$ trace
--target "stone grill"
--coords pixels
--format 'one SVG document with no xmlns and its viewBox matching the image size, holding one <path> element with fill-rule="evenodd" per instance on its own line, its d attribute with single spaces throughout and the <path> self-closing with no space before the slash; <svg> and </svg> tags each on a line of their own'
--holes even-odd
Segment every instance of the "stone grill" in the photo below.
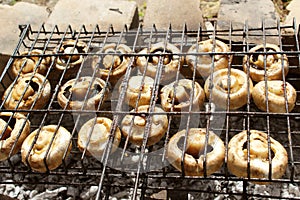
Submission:
<svg viewBox="0 0 300 200">
<path fill-rule="evenodd" d="M 105 30 L 97 26 L 92 30 L 87 30 L 84 25 L 78 30 L 73 30 L 71 26 L 61 30 L 58 26 L 51 29 L 42 26 L 37 30 L 33 30 L 30 25 L 20 25 L 20 40 L 6 66 L 1 67 L 0 84 L 0 91 L 1 97 L 11 83 L 15 83 L 16 79 L 12 75 L 10 70 L 14 59 L 21 57 L 20 53 L 25 50 L 41 49 L 43 53 L 40 58 L 49 56 L 56 57 L 61 55 L 53 53 L 53 49 L 67 40 L 83 41 L 88 44 L 88 53 L 78 53 L 85 58 L 78 71 L 76 78 L 85 75 L 96 76 L 91 66 L 90 58 L 96 54 L 104 57 L 105 53 L 95 53 L 106 44 L 110 43 L 125 44 L 133 49 L 133 53 L 125 54 L 130 57 L 133 65 L 138 52 L 156 42 L 168 42 L 176 45 L 180 50 L 178 56 L 185 57 L 188 48 L 196 42 L 210 38 L 222 40 L 230 47 L 231 51 L 225 54 L 233 57 L 229 67 L 242 69 L 242 60 L 244 56 L 250 54 L 248 50 L 257 44 L 263 44 L 270 42 L 277 44 L 281 50 L 279 54 L 285 53 L 289 60 L 289 72 L 285 80 L 292 84 L 296 89 L 298 96 L 295 107 L 292 112 L 283 114 L 259 111 L 249 97 L 247 105 L 236 111 L 224 111 L 212 110 L 210 98 L 205 100 L 205 107 L 199 111 L 175 112 L 168 112 L 169 125 L 167 132 L 161 141 L 153 146 L 147 147 L 145 136 L 143 145 L 139 147 L 130 144 L 127 140 L 123 138 L 117 152 L 110 156 L 112 135 L 101 159 L 97 159 L 86 155 L 86 151 L 81 152 L 77 147 L 77 133 L 84 122 L 95 116 L 106 116 L 114 121 L 110 132 L 113 133 L 124 115 L 129 113 L 131 109 L 123 105 L 126 85 L 130 76 L 137 75 L 145 75 L 133 67 L 128 66 L 126 73 L 118 83 L 125 85 L 119 93 L 118 86 L 111 86 L 107 77 L 106 86 L 112 92 L 102 104 L 100 110 L 65 110 L 59 106 L 56 97 L 58 90 L 66 80 L 66 70 L 59 74 L 54 69 L 53 60 L 45 77 L 51 82 L 52 94 L 49 103 L 42 109 L 36 109 L 20 110 L 27 113 L 26 117 L 31 121 L 31 131 L 48 124 L 62 125 L 71 132 L 73 145 L 70 156 L 64 158 L 62 165 L 57 169 L 43 173 L 35 172 L 21 162 L 19 153 L 0 163 L 1 183 L 22 185 L 27 184 L 73 186 L 98 186 L 95 199 L 111 199 L 120 197 L 120 192 L 130 199 L 154 199 L 156 194 L 165 193 L 165 198 L 172 199 L 206 199 L 244 199 L 248 198 L 259 199 L 270 198 L 281 199 L 285 191 L 291 192 L 284 198 L 289 199 L 300 199 L 300 196 L 294 195 L 288 188 L 293 187 L 297 188 L 300 181 L 299 171 L 300 167 L 300 127 L 299 123 L 300 113 L 299 99 L 300 83 L 300 57 L 299 42 L 296 22 L 291 25 L 280 25 L 273 27 L 266 27 L 263 21 L 261 27 L 251 28 L 245 23 L 242 28 L 237 28 L 229 23 L 227 29 L 218 29 L 218 22 L 213 22 L 213 29 L 207 30 L 200 28 L 196 30 L 189 30 L 186 26 L 181 30 L 173 30 L 171 25 L 165 31 L 157 30 L 154 24 L 151 30 L 146 30 L 140 25 L 137 30 L 130 30 L 125 26 L 122 32 L 116 32 L 112 26 Z M 172 135 L 179 131 L 180 116 L 186 117 L 185 126 L 187 130 L 193 123 L 194 116 L 199 117 L 199 126 L 215 131 L 225 143 L 226 151 L 225 162 L 219 171 L 209 176 L 198 177 L 188 176 L 178 171 L 169 164 L 166 158 L 166 145 Z M 228 142 L 233 135 L 244 130 L 252 129 L 263 130 L 282 144 L 288 152 L 288 165 L 285 175 L 279 179 L 262 179 L 240 178 L 233 175 L 227 169 L 227 158 Z M 144 113 L 147 117 L 151 116 L 154 106 L 160 104 L 159 95 L 161 70 L 160 66 L 155 79 L 155 86 L 152 90 L 151 108 L 148 113 Z M 177 75 L 178 80 L 180 74 L 203 85 L 205 81 L 193 72 L 184 64 L 181 71 Z M 267 182 L 273 183 L 266 186 L 258 186 L 250 181 Z M 1 100 L 0 112 L 15 111 L 5 109 Z M 149 126 L 145 134 L 149 134 Z M 218 55 L 213 52 L 208 55 Z M 168 53 L 161 53 L 162 57 Z"/>
</svg>

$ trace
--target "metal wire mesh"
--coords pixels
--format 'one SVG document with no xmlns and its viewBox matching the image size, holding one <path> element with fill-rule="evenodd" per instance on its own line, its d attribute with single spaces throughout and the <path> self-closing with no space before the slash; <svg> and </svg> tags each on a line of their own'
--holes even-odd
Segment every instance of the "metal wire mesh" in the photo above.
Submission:
<svg viewBox="0 0 300 200">
<path fill-rule="evenodd" d="M 48 124 L 62 125 L 71 132 L 73 147 L 69 156 L 64 155 L 62 164 L 57 169 L 43 173 L 34 172 L 20 161 L 20 154 L 10 156 L 0 164 L 0 173 L 5 174 L 9 173 L 16 184 L 36 183 L 41 184 L 81 185 L 83 181 L 88 185 L 98 185 L 97 199 L 109 199 L 115 189 L 130 188 L 131 198 L 135 199 L 139 197 L 146 199 L 150 197 L 151 193 L 166 190 L 170 199 L 175 192 L 180 192 L 183 198 L 188 198 L 188 193 L 201 193 L 214 196 L 222 195 L 233 196 L 281 199 L 281 195 L 254 193 L 251 181 L 262 182 L 271 182 L 280 188 L 287 184 L 299 184 L 300 145 L 299 108 L 299 97 L 297 98 L 295 107 L 292 112 L 284 113 L 278 113 L 264 112 L 257 109 L 250 96 L 247 97 L 247 104 L 240 109 L 233 111 L 229 109 L 230 105 L 228 101 L 226 110 L 213 110 L 211 97 L 205 100 L 205 107 L 199 111 L 193 111 L 191 105 L 187 111 L 180 112 L 172 110 L 167 113 L 169 125 L 163 138 L 158 144 L 148 147 L 147 142 L 151 128 L 152 116 L 164 114 L 154 112 L 155 106 L 160 104 L 159 95 L 162 84 L 161 79 L 163 70 L 160 64 L 155 75 L 149 111 L 144 113 L 130 112 L 135 116 L 146 115 L 147 122 L 142 146 L 132 146 L 127 138 L 123 138 L 115 156 L 110 155 L 114 138 L 114 134 L 122 119 L 131 109 L 124 105 L 126 91 L 130 77 L 137 75 L 145 76 L 145 72 L 140 72 L 134 66 L 136 56 L 146 56 L 149 61 L 151 54 L 137 54 L 142 48 L 150 48 L 153 43 L 163 42 L 165 46 L 158 56 L 162 57 L 171 54 L 165 50 L 168 42 L 177 46 L 180 51 L 177 55 L 181 58 L 187 57 L 187 50 L 195 43 L 209 38 L 222 40 L 230 47 L 231 51 L 222 54 L 233 58 L 229 63 L 229 68 L 243 69 L 242 62 L 244 56 L 252 54 L 248 51 L 258 43 L 265 45 L 270 40 L 279 45 L 280 52 L 263 52 L 264 57 L 271 54 L 286 54 L 289 61 L 289 73 L 282 81 L 291 83 L 299 94 L 299 64 L 300 56 L 298 34 L 296 24 L 290 25 L 279 25 L 275 27 L 266 27 L 263 21 L 261 27 L 249 28 L 246 22 L 243 29 L 234 29 L 231 25 L 225 30 L 218 29 L 218 24 L 214 21 L 214 30 L 205 30 L 201 27 L 197 30 L 189 30 L 186 26 L 181 30 L 172 30 L 171 24 L 167 31 L 157 31 L 154 25 L 152 30 L 144 30 L 142 25 L 136 30 L 128 30 L 126 26 L 122 32 L 115 32 L 113 27 L 103 30 L 96 26 L 94 30 L 87 30 L 84 25 L 78 30 L 73 30 L 71 26 L 62 31 L 58 27 L 48 30 L 42 25 L 39 30 L 32 30 L 30 25 L 20 25 L 20 39 L 13 54 L 5 67 L 1 69 L 0 82 L 0 91 L 1 97 L 11 84 L 15 85 L 20 74 L 15 77 L 11 72 L 11 66 L 15 59 L 30 56 L 33 49 L 39 49 L 44 53 L 37 55 L 40 63 L 43 58 L 50 57 L 55 58 L 66 55 L 52 50 L 57 47 L 61 47 L 64 41 L 75 40 L 74 46 L 81 40 L 87 44 L 88 52 L 70 52 L 69 55 L 82 55 L 84 59 L 74 76 L 76 80 L 85 75 L 90 76 L 95 79 L 97 71 L 92 68 L 90 59 L 94 56 L 101 58 L 107 55 L 121 55 L 119 52 L 100 52 L 106 44 L 114 43 L 119 44 L 127 44 L 133 51 L 122 55 L 130 58 L 126 72 L 115 87 L 111 85 L 109 75 L 105 80 L 105 87 L 113 91 L 106 100 L 102 97 L 99 104 L 95 110 L 87 110 L 83 108 L 74 110 L 63 108 L 58 104 L 57 97 L 60 88 L 67 80 L 67 69 L 60 72 L 55 71 L 55 63 L 52 59 L 45 76 L 51 83 L 51 95 L 49 101 L 44 108 L 36 109 L 32 107 L 18 110 L 25 113 L 26 118 L 31 121 L 31 130 L 39 129 Z M 227 167 L 228 153 L 228 144 L 233 135 L 244 130 L 250 131 L 252 129 L 263 130 L 267 133 L 269 141 L 272 136 L 283 145 L 288 153 L 288 165 L 285 175 L 279 179 L 272 179 L 270 171 L 268 179 L 250 178 L 250 170 L 247 178 L 236 177 L 229 172 Z M 225 161 L 220 171 L 207 176 L 206 162 L 204 158 L 204 176 L 186 176 L 184 172 L 180 172 L 170 166 L 166 157 L 167 144 L 171 137 L 181 128 L 179 124 L 182 116 L 185 117 L 184 125 L 186 136 L 196 117 L 201 127 L 218 132 L 220 137 L 225 142 Z M 87 149 L 82 152 L 76 147 L 78 136 L 78 131 L 86 120 L 96 116 L 105 116 L 112 119 L 109 141 L 102 156 L 96 159 L 87 155 Z M 199 82 L 203 86 L 205 80 L 184 64 L 181 70 L 177 69 L 176 82 L 183 76 L 195 82 Z M 4 109 L 5 98 L 1 100 L 0 112 L 18 112 L 14 109 Z M 238 191 L 232 190 L 232 183 L 240 183 L 243 188 Z M 205 142 L 204 157 L 209 153 L 208 144 L 208 135 Z M 201 55 L 210 55 L 213 61 L 215 56 L 221 54 L 213 51 Z M 220 127 L 215 124 L 218 118 L 222 119 Z M 203 185 L 211 184 L 210 190 L 204 189 Z M 28 55 L 20 55 L 24 50 L 28 50 Z M 185 139 L 182 149 L 186 149 L 187 140 Z M 216 187 L 217 182 L 222 185 L 222 189 Z M 6 179 L 0 178 L 2 183 L 6 183 Z M 65 62 L 70 65 L 71 57 Z M 248 134 L 248 153 L 250 147 Z M 287 199 L 296 199 L 300 197 L 290 197 Z M 91 83 L 87 90 L 92 90 Z M 88 99 L 87 91 L 84 101 Z M 268 147 L 270 157 L 270 140 Z M 293 30 L 292 34 L 286 31 Z M 42 87 L 46 86 L 44 80 Z M 191 101 L 195 98 L 191 95 Z M 250 165 L 248 160 L 248 171 Z"/>
</svg>

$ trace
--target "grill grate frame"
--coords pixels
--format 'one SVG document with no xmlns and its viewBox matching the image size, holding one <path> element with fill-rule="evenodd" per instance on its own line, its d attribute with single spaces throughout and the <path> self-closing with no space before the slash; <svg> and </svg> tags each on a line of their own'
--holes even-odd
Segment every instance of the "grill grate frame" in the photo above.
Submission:
<svg viewBox="0 0 300 200">
<path fill-rule="evenodd" d="M 214 25 L 214 30 L 204 30 L 200 27 L 196 30 L 189 30 L 185 25 L 182 31 L 172 30 L 171 24 L 167 31 L 158 31 L 154 25 L 152 30 L 144 30 L 141 24 L 137 30 L 130 30 L 125 26 L 123 31 L 114 31 L 113 26 L 104 31 L 97 25 L 93 31 L 88 31 L 84 25 L 78 31 L 69 26 L 62 32 L 56 25 L 50 32 L 43 24 L 38 31 L 32 29 L 30 25 L 20 25 L 20 39 L 13 54 L 4 68 L 0 76 L 0 91 L 1 97 L 10 83 L 15 83 L 17 79 L 10 74 L 10 70 L 13 60 L 20 57 L 20 53 L 24 50 L 42 49 L 43 54 L 39 55 L 40 59 L 47 56 L 61 56 L 49 51 L 69 39 L 85 41 L 88 45 L 89 53 L 79 53 L 87 58 L 96 55 L 102 56 L 106 54 L 96 53 L 96 49 L 101 49 L 107 43 L 126 44 L 133 49 L 133 53 L 127 54 L 133 63 L 138 51 L 160 41 L 173 43 L 180 47 L 179 57 L 187 56 L 186 51 L 193 43 L 210 37 L 214 39 L 221 38 L 226 42 L 232 51 L 224 54 L 235 57 L 229 65 L 233 68 L 242 69 L 241 62 L 244 55 L 249 55 L 249 49 L 254 45 L 249 38 L 258 38 L 264 45 L 268 39 L 277 39 L 281 51 L 276 53 L 288 55 L 290 72 L 284 81 L 288 81 L 296 88 L 298 96 L 295 108 L 291 113 L 283 114 L 258 111 L 248 95 L 248 104 L 241 110 L 235 111 L 217 111 L 203 110 L 196 112 L 192 111 L 179 113 L 175 111 L 168 112 L 169 124 L 174 125 L 179 115 L 187 116 L 187 131 L 193 116 L 200 115 L 204 126 L 211 130 L 211 117 L 225 116 L 225 127 L 215 130 L 220 132 L 226 147 L 225 161 L 221 171 L 209 176 L 199 177 L 189 177 L 167 165 L 166 154 L 166 145 L 170 137 L 178 127 L 169 126 L 166 135 L 161 143 L 162 153 L 152 157 L 147 153 L 153 151 L 153 147 L 146 147 L 146 139 L 138 150 L 139 157 L 134 167 L 125 165 L 126 149 L 130 148 L 129 141 L 122 141 L 123 148 L 121 153 L 121 165 L 117 158 L 111 162 L 109 155 L 112 147 L 113 134 L 110 137 L 110 142 L 101 161 L 86 156 L 86 150 L 82 153 L 74 146 L 71 152 L 71 161 L 65 157 L 62 164 L 57 170 L 49 171 L 45 174 L 33 172 L 22 164 L 16 157 L 20 157 L 19 153 L 0 164 L 0 174 L 10 173 L 15 184 L 30 184 L 29 178 L 39 178 L 38 184 L 51 185 L 81 185 L 80 180 L 91 179 L 86 185 L 99 185 L 96 199 L 108 199 L 112 194 L 112 188 L 132 188 L 132 200 L 140 196 L 145 198 L 153 191 L 167 190 L 171 199 L 172 193 L 181 191 L 187 199 L 187 193 L 204 193 L 216 195 L 282 199 L 280 195 L 255 194 L 252 190 L 253 184 L 248 181 L 272 182 L 282 187 L 287 184 L 300 184 L 300 176 L 297 172 L 300 168 L 300 160 L 297 156 L 300 151 L 300 127 L 296 124 L 300 117 L 299 85 L 300 59 L 299 42 L 296 21 L 291 25 L 282 25 L 278 22 L 277 27 L 266 27 L 262 20 L 262 26 L 258 28 L 249 28 L 246 22 L 243 29 L 234 29 L 231 24 L 227 30 L 219 30 L 216 21 Z M 288 169 L 283 178 L 276 180 L 245 178 L 236 177 L 230 174 L 227 168 L 227 157 L 228 143 L 233 134 L 242 130 L 261 129 L 265 125 L 265 132 L 279 141 L 287 150 L 289 157 Z M 100 116 L 107 116 L 113 119 L 113 125 L 110 132 L 114 133 L 121 117 L 129 112 L 122 107 L 128 80 L 131 75 L 137 73 L 134 68 L 128 67 L 123 80 L 123 89 L 117 98 L 102 102 L 104 109 L 95 111 L 75 110 L 70 111 L 59 107 L 56 98 L 59 87 L 65 82 L 65 70 L 61 75 L 56 77 L 51 74 L 54 67 L 54 62 L 52 62 L 49 70 L 45 76 L 54 81 L 51 98 L 47 107 L 43 109 L 32 109 L 20 110 L 28 113 L 25 117 L 36 122 L 32 124 L 31 131 L 44 125 L 52 123 L 66 127 L 72 134 L 73 145 L 77 140 L 77 129 L 81 125 L 81 120 L 89 113 Z M 227 185 L 238 182 L 242 184 L 242 191 L 233 192 L 229 188 L 224 192 L 211 187 L 211 191 L 190 186 L 193 183 L 203 184 L 212 183 L 219 181 Z M 159 85 L 161 77 L 161 70 L 158 70 L 153 90 L 149 113 L 144 113 L 150 123 L 159 92 Z M 150 169 L 154 159 L 155 163 L 159 160 L 166 166 L 161 169 Z M 156 186 L 155 179 L 159 182 L 175 183 L 182 182 L 182 184 L 174 185 Z M 203 82 L 202 77 L 197 77 L 194 71 L 190 77 L 193 81 Z M 17 111 L 5 109 L 1 100 L 0 112 Z M 119 179 L 127 183 L 127 179 L 131 180 L 130 184 L 123 184 L 114 180 Z M 113 169 L 109 167 L 110 162 L 120 164 Z M 84 73 L 85 63 L 78 69 Z M 293 29 L 294 34 L 284 32 L 289 29 Z M 149 122 L 145 134 L 149 134 L 150 128 Z M 235 38 L 242 38 L 242 42 L 235 42 Z M 2 177 L 0 183 L 7 183 L 6 179 Z M 211 103 L 210 99 L 205 101 L 209 107 Z M 219 55 L 215 51 L 207 55 Z M 76 177 L 78 182 L 73 180 L 67 177 Z M 207 144 L 203 154 L 207 155 Z M 290 197 L 289 199 L 300 199 L 300 197 Z M 148 158 L 144 167 L 144 158 Z M 112 102 L 115 107 L 115 111 L 111 106 Z M 177 81 L 179 77 L 179 71 L 177 71 Z M 73 161 L 80 164 L 72 165 Z M 95 70 L 91 75 L 95 77 Z M 110 53 L 115 56 L 119 53 Z M 271 54 L 266 51 L 264 55 Z M 167 55 L 164 51 L 161 55 Z M 182 68 L 187 69 L 186 64 Z M 109 88 L 108 78 L 106 82 Z M 280 124 L 274 128 L 274 124 Z M 81 75 L 78 73 L 77 78 Z"/>
</svg>

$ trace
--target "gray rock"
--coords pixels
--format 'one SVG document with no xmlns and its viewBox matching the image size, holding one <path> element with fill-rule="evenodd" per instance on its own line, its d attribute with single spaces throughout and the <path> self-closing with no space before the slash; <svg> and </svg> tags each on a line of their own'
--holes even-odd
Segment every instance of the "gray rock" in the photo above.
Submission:
<svg viewBox="0 0 300 200">
<path fill-rule="evenodd" d="M 67 189 L 67 187 L 61 187 L 59 188 L 58 188 L 54 190 L 50 190 L 46 189 L 46 191 L 42 193 L 36 195 L 31 199 L 34 200 L 40 200 L 51 199 L 55 199 L 60 192 L 68 190 Z"/>
<path fill-rule="evenodd" d="M 123 30 L 125 24 L 130 28 L 134 28 L 138 26 L 138 19 L 137 6 L 135 2 L 122 0 L 115 1 L 107 0 L 96 1 L 84 0 L 59 0 L 55 6 L 46 23 L 46 27 L 52 27 L 57 24 L 59 28 L 64 30 L 69 24 L 74 29 L 78 30 L 84 24 L 87 26 L 88 30 L 94 30 L 95 25 L 99 24 L 102 31 L 106 31 L 111 24 L 113 24 L 114 30 Z"/>
<path fill-rule="evenodd" d="M 262 22 L 264 21 L 265 27 L 277 27 L 277 23 L 279 19 L 279 16 L 276 12 L 273 2 L 270 0 L 235 0 L 221 0 L 220 9 L 218 15 L 218 30 L 229 30 L 229 25 L 231 20 L 233 29 L 243 29 L 247 23 L 249 28 L 262 28 Z M 249 36 L 248 42 L 258 43 L 262 43 L 263 39 L 262 34 L 262 29 L 258 31 L 252 31 L 248 33 L 253 34 L 257 34 L 262 35 L 259 37 Z M 267 37 L 266 40 L 267 42 L 278 43 L 278 38 L 274 37 Z M 232 39 L 234 41 L 241 41 L 243 40 L 242 36 L 233 36 Z M 266 30 L 265 34 L 278 34 L 276 30 Z M 233 34 L 242 34 L 242 31 L 237 32 L 237 31 Z M 228 39 L 227 36 L 223 37 Z"/>
<path fill-rule="evenodd" d="M 2 54 L 7 55 L 11 55 L 19 40 L 20 31 L 18 25 L 23 24 L 27 24 L 27 23 L 31 24 L 33 28 L 40 27 L 43 22 L 45 22 L 48 16 L 48 12 L 46 11 L 46 7 L 40 6 L 33 4 L 23 2 L 19 2 L 12 6 L 4 5 L 0 5 L 0 27 L 2 27 L 1 31 L 0 40 L 0 51 L 1 49 L 0 55 Z"/>
<path fill-rule="evenodd" d="M 292 0 L 288 6 L 287 5 L 287 10 L 289 10 L 289 13 L 287 17 L 286 18 L 284 23 L 288 25 L 292 25 L 293 23 L 294 17 L 296 20 L 296 24 L 299 24 L 300 22 L 300 11 L 299 13 L 300 7 L 300 2 L 299 0 L 297 1 L 298 0 L 293 0 L 293 2 Z M 295 27 L 298 29 L 298 26 Z"/>
<path fill-rule="evenodd" d="M 144 27 L 147 29 L 151 29 L 155 23 L 157 29 L 164 30 L 168 30 L 170 22 L 172 25 L 172 30 L 182 30 L 185 22 L 189 30 L 199 30 L 199 24 L 203 25 L 202 12 L 200 8 L 200 2 L 193 0 L 184 0 L 186 1 L 178 0 L 152 0 L 147 2 L 147 7 L 144 19 Z"/>
</svg>

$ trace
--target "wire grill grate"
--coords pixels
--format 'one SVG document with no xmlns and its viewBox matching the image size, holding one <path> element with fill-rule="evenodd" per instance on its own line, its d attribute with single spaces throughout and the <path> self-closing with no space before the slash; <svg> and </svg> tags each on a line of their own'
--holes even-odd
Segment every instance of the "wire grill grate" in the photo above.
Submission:
<svg viewBox="0 0 300 200">
<path fill-rule="evenodd" d="M 213 30 L 205 30 L 200 27 L 196 30 L 190 30 L 186 27 L 182 30 L 172 30 L 171 24 L 167 31 L 158 31 L 154 25 L 152 30 L 143 30 L 142 25 L 136 30 L 128 30 L 126 26 L 122 32 L 115 32 L 112 26 L 106 31 L 97 26 L 91 31 L 82 26 L 80 30 L 73 30 L 70 26 L 62 31 L 56 27 L 49 31 L 42 25 L 39 30 L 32 30 L 30 25 L 20 25 L 20 39 L 13 54 L 5 67 L 1 69 L 0 82 L 0 91 L 1 97 L 11 84 L 16 84 L 19 73 L 16 77 L 10 72 L 13 63 L 16 58 L 30 57 L 30 53 L 26 55 L 20 55 L 24 51 L 32 52 L 33 49 L 39 49 L 44 53 L 37 55 L 40 63 L 43 58 L 52 57 L 57 58 L 67 54 L 52 51 L 58 46 L 62 46 L 64 41 L 74 40 L 76 45 L 80 40 L 87 44 L 87 52 L 71 52 L 67 55 L 80 55 L 85 58 L 75 75 L 77 82 L 80 76 L 88 75 L 96 79 L 96 71 L 91 66 L 91 58 L 95 56 L 116 55 L 126 56 L 130 58 L 129 66 L 134 65 L 136 56 L 151 56 L 155 54 L 137 54 L 142 48 L 149 48 L 153 43 L 163 42 L 165 46 L 158 56 L 166 56 L 171 54 L 165 50 L 167 42 L 176 45 L 180 51 L 176 55 L 183 59 L 187 54 L 187 50 L 195 43 L 209 38 L 222 40 L 232 49 L 227 53 L 209 52 L 201 55 L 210 55 L 212 59 L 221 54 L 233 58 L 229 63 L 229 67 L 243 70 L 242 62 L 244 55 L 254 55 L 248 51 L 258 43 L 265 44 L 269 41 L 278 44 L 280 52 L 263 52 L 265 59 L 269 55 L 275 54 L 287 55 L 289 62 L 289 74 L 282 79 L 294 86 L 298 95 L 295 107 L 291 113 L 275 113 L 259 111 L 248 94 L 246 106 L 234 111 L 228 109 L 231 103 L 227 103 L 227 110 L 213 110 L 211 98 L 205 99 L 205 107 L 199 111 L 192 111 L 191 105 L 187 111 L 180 112 L 172 109 L 167 114 L 169 124 L 166 134 L 158 144 L 148 147 L 146 138 L 151 129 L 152 116 L 164 114 L 153 112 L 156 105 L 160 104 L 159 95 L 161 86 L 162 68 L 158 68 L 154 81 L 150 103 L 149 111 L 144 113 L 130 113 L 136 116 L 146 116 L 147 121 L 143 143 L 140 147 L 131 145 L 129 141 L 123 138 L 116 154 L 110 154 L 113 147 L 114 134 L 122 118 L 130 112 L 129 106 L 124 106 L 126 88 L 130 77 L 136 75 L 145 76 L 145 72 L 140 72 L 134 67 L 127 67 L 126 72 L 119 82 L 120 86 L 111 85 L 109 75 L 105 80 L 105 87 L 111 91 L 107 99 L 102 98 L 96 110 L 69 110 L 60 106 L 57 100 L 59 89 L 68 79 L 68 74 L 66 70 L 59 73 L 55 70 L 55 63 L 52 59 L 45 76 L 51 83 L 51 93 L 49 101 L 43 109 L 22 109 L 17 112 L 24 112 L 26 116 L 31 122 L 31 131 L 49 124 L 62 125 L 71 132 L 73 147 L 69 156 L 64 155 L 62 164 L 55 170 L 44 173 L 38 173 L 25 166 L 20 160 L 20 154 L 11 156 L 0 164 L 0 174 L 9 174 L 16 184 L 21 184 L 35 183 L 38 178 L 38 184 L 71 185 L 81 185 L 83 181 L 88 185 L 98 185 L 97 199 L 110 199 L 114 194 L 116 190 L 130 189 L 130 198 L 135 199 L 141 196 L 145 199 L 150 198 L 152 193 L 167 190 L 169 198 L 176 199 L 172 194 L 179 192 L 187 199 L 189 194 L 204 194 L 210 197 L 225 196 L 229 198 L 233 196 L 261 198 L 270 198 L 281 199 L 281 194 L 269 194 L 257 193 L 252 189 L 256 186 L 249 181 L 264 182 L 271 182 L 281 188 L 289 184 L 299 185 L 300 179 L 299 171 L 300 167 L 300 127 L 298 122 L 300 117 L 299 88 L 300 56 L 298 35 L 296 24 L 283 26 L 278 23 L 278 27 L 266 27 L 263 21 L 262 26 L 254 29 L 245 24 L 243 29 L 235 29 L 230 26 L 227 30 L 219 30 L 216 21 Z M 249 131 L 253 129 L 262 130 L 282 144 L 288 153 L 288 165 L 285 175 L 279 179 L 271 179 L 271 172 L 268 178 L 239 178 L 230 173 L 227 166 L 229 141 L 235 134 L 245 130 Z M 207 176 L 204 169 L 204 176 L 197 177 L 187 176 L 169 165 L 166 156 L 168 142 L 172 136 L 183 127 L 188 130 L 193 124 L 196 117 L 201 127 L 217 132 L 225 144 L 225 162 L 220 171 Z M 97 159 L 87 155 L 86 148 L 82 153 L 77 147 L 78 131 L 85 121 L 96 116 L 104 116 L 112 119 L 112 126 L 110 130 L 109 142 L 106 146 L 103 155 Z M 184 64 L 181 70 L 177 70 L 176 80 L 183 76 L 203 86 L 205 80 L 192 71 Z M 125 44 L 130 47 L 133 51 L 129 53 L 111 52 L 98 52 L 108 43 Z M 16 112 L 16 109 L 4 109 L 5 99 L 1 100 L 0 107 L 1 112 Z M 232 189 L 234 184 L 241 184 L 241 190 Z M 208 145 L 205 146 L 204 155 L 209 152 Z M 6 178 L 1 177 L 0 182 L 7 183 Z M 286 199 L 300 199 L 292 196 Z M 270 144 L 269 140 L 268 149 L 270 157 Z M 292 29 L 294 34 L 286 33 Z M 182 126 L 181 116 L 185 118 Z M 209 140 L 206 135 L 206 145 Z M 185 140 L 183 148 L 187 145 Z M 67 63 L 72 63 L 70 58 Z M 89 85 L 89 91 L 93 86 Z M 211 185 L 207 190 L 207 185 Z"/>
</svg>

